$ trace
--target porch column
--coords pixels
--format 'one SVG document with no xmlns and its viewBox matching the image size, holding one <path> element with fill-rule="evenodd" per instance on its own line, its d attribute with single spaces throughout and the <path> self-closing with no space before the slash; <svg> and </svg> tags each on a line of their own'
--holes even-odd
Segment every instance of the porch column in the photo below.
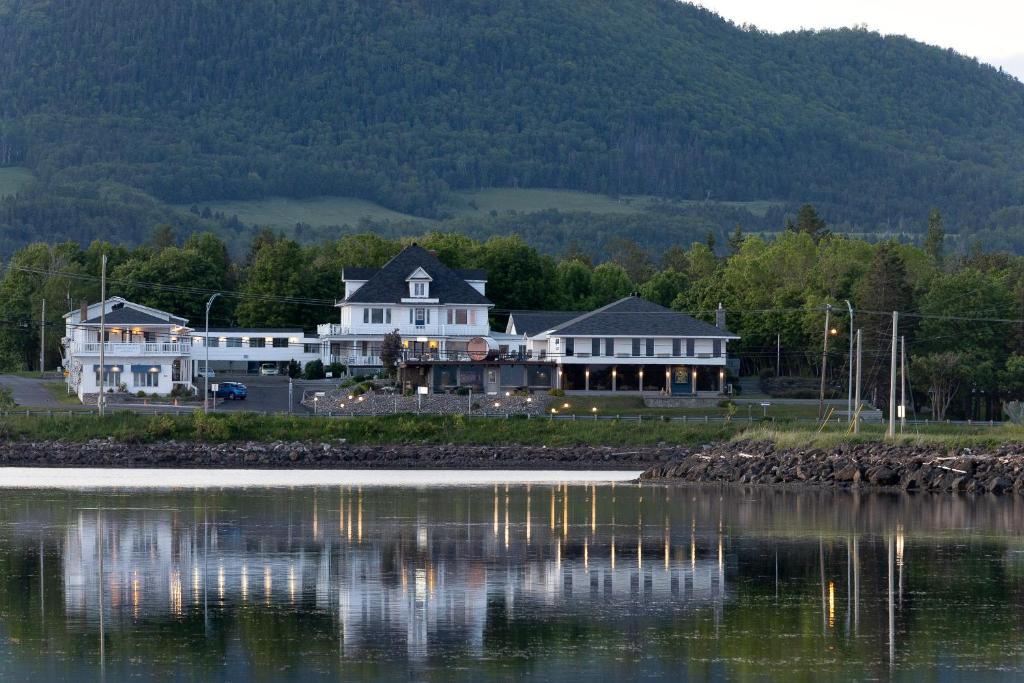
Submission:
<svg viewBox="0 0 1024 683">
<path fill-rule="evenodd" d="M 612 371 L 612 382 L 611 387 L 613 392 L 617 390 L 617 366 L 613 366 Z"/>
<path fill-rule="evenodd" d="M 665 376 L 665 392 L 667 395 L 671 395 L 671 367 L 666 365 Z"/>
<path fill-rule="evenodd" d="M 638 390 L 641 394 L 643 392 L 644 380 L 644 371 L 643 366 L 640 366 L 639 371 Z"/>
<path fill-rule="evenodd" d="M 585 368 L 585 391 L 589 391 L 590 366 L 588 364 Z"/>
<path fill-rule="evenodd" d="M 719 370 L 719 376 L 718 374 L 719 383 L 718 381 L 719 390 L 718 390 L 720 394 L 724 393 L 724 388 L 725 370 L 723 366 Z"/>
<path fill-rule="evenodd" d="M 556 383 L 556 389 L 563 389 L 563 370 L 560 364 L 557 366 Z"/>
<path fill-rule="evenodd" d="M 693 368 L 691 379 L 691 391 L 694 396 L 697 394 L 697 371 L 696 367 Z"/>
</svg>

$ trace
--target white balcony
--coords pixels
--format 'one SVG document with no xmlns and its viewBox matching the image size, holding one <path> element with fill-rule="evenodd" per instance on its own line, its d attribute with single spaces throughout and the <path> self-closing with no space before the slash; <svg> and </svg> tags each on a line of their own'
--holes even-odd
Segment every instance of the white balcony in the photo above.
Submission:
<svg viewBox="0 0 1024 683">
<path fill-rule="evenodd" d="M 134 357 L 151 356 L 182 356 L 189 355 L 191 351 L 191 343 L 183 342 L 108 342 L 103 345 L 104 354 L 108 356 Z M 72 353 L 76 355 L 99 355 L 101 343 L 97 342 L 74 342 L 71 346 Z"/>
</svg>

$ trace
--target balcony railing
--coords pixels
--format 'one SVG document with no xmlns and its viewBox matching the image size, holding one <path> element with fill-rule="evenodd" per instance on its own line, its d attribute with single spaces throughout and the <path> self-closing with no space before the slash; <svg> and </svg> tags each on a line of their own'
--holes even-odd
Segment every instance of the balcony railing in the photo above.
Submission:
<svg viewBox="0 0 1024 683">
<path fill-rule="evenodd" d="M 170 356 L 189 355 L 191 351 L 191 343 L 185 342 L 108 342 L 103 345 L 105 354 L 112 356 Z M 74 342 L 71 346 L 72 353 L 82 355 L 99 355 L 101 343 L 97 342 Z"/>
</svg>

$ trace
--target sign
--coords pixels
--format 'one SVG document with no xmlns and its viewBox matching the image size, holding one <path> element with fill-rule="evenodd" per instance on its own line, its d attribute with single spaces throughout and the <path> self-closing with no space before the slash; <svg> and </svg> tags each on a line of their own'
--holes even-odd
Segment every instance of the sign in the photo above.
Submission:
<svg viewBox="0 0 1024 683">
<path fill-rule="evenodd" d="M 210 390 L 215 393 L 218 391 L 219 385 L 218 383 L 212 383 L 210 386 Z"/>
<path fill-rule="evenodd" d="M 329 371 L 325 373 L 325 377 L 329 379 L 333 377 L 333 373 Z"/>
<path fill-rule="evenodd" d="M 326 392 L 322 391 L 318 391 L 314 394 L 316 398 L 324 397 L 326 394 Z"/>
<path fill-rule="evenodd" d="M 759 404 L 763 407 L 768 407 L 772 404 L 769 402 L 762 402 Z"/>
<path fill-rule="evenodd" d="M 429 388 L 426 386 L 419 386 L 417 389 L 417 393 L 420 395 L 427 395 L 429 392 Z"/>
<path fill-rule="evenodd" d="M 899 405 L 897 408 L 897 417 L 901 419 L 904 419 L 906 415 L 905 416 L 906 411 L 904 405 Z"/>
</svg>

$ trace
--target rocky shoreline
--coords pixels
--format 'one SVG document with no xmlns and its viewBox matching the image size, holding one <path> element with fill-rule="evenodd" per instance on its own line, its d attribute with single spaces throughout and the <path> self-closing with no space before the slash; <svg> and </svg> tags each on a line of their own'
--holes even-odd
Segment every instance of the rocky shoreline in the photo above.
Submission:
<svg viewBox="0 0 1024 683">
<path fill-rule="evenodd" d="M 652 482 L 673 482 L 893 490 L 967 493 L 1024 494 L 1024 444 L 1006 444 L 983 450 L 958 449 L 946 451 L 920 445 L 852 444 L 829 448 L 779 448 L 767 442 L 718 443 L 694 447 L 665 444 L 631 447 L 574 446 L 484 446 L 453 444 L 356 445 L 343 442 L 252 442 L 204 443 L 173 441 L 145 444 L 127 444 L 110 439 L 78 443 L 58 441 L 0 441 L 0 487 L 3 466 L 146 468 L 361 469 L 495 469 L 644 470 L 641 479 Z"/>
<path fill-rule="evenodd" d="M 746 442 L 721 444 L 696 450 L 669 462 L 656 465 L 644 472 L 640 479 L 667 482 L 733 483 L 753 485 L 829 487 L 963 493 L 1024 494 L 1024 444 L 1006 444 L 982 450 L 963 449 L 941 450 L 931 446 L 876 444 L 850 444 L 832 448 L 776 448 L 772 443 Z"/>
<path fill-rule="evenodd" d="M 271 469 L 511 469 L 644 470 L 657 463 L 680 457 L 680 450 L 670 446 L 618 447 L 579 446 L 561 447 L 525 446 L 481 446 L 454 444 L 353 445 L 343 442 L 252 442 L 204 443 L 173 441 L 145 444 L 128 444 L 111 440 L 94 440 L 82 443 L 51 441 L 0 441 L 0 487 L 3 466 L 141 468 L 248 468 Z"/>
</svg>

